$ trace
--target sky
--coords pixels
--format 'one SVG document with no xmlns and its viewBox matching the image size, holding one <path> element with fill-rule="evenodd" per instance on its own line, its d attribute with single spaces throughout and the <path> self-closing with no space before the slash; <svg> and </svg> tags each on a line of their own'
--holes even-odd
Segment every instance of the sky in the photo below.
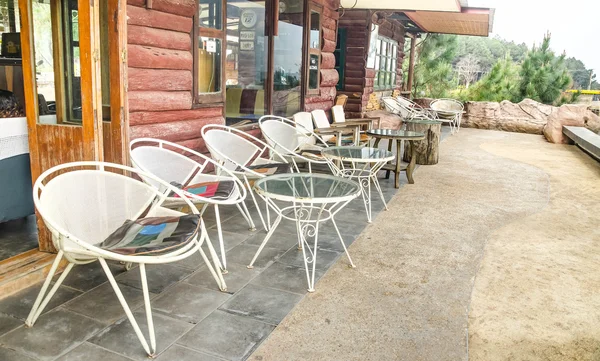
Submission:
<svg viewBox="0 0 600 361">
<path fill-rule="evenodd" d="M 520 43 L 525 42 L 530 48 L 533 43 L 540 44 L 546 31 L 550 31 L 552 35 L 551 42 L 551 48 L 559 54 L 566 50 L 567 57 L 574 57 L 584 62 L 587 69 L 593 68 L 596 73 L 600 73 L 600 43 L 598 39 L 600 32 L 600 0 L 572 0 L 568 1 L 560 0 L 468 0 L 468 7 L 483 7 L 496 9 L 492 36 L 498 35 L 502 38 Z"/>
</svg>

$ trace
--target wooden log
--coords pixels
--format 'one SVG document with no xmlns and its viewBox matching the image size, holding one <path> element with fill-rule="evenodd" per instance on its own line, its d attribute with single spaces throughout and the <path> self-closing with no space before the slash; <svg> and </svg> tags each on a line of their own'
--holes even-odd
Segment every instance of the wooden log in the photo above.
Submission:
<svg viewBox="0 0 600 361">
<path fill-rule="evenodd" d="M 320 70 L 321 78 L 320 87 L 334 86 L 338 83 L 339 79 L 339 75 L 336 69 L 322 69 Z"/>
<path fill-rule="evenodd" d="M 150 69 L 136 68 L 130 68 L 128 72 L 128 91 L 134 91 L 138 90 L 147 91 L 152 90 L 175 91 L 191 90 L 192 88 L 193 76 L 191 71 L 187 70 Z"/>
<path fill-rule="evenodd" d="M 224 119 L 220 117 L 218 118 L 207 118 L 155 124 L 134 126 L 131 127 L 131 139 L 135 139 L 145 137 L 153 137 L 175 142 L 193 139 L 197 139 L 203 126 L 207 124 L 223 124 Z"/>
<path fill-rule="evenodd" d="M 335 20 L 338 20 L 339 18 L 339 14 L 337 10 L 337 7 L 333 8 L 332 8 L 325 6 L 323 9 L 323 15 L 324 15 L 331 18 Z"/>
<path fill-rule="evenodd" d="M 153 9 L 159 11 L 167 13 L 179 15 L 192 18 L 195 14 L 196 10 L 196 0 L 153 0 Z"/>
<path fill-rule="evenodd" d="M 441 122 L 418 123 L 410 122 L 406 122 L 407 130 L 424 133 L 426 136 L 424 140 L 413 142 L 416 149 L 416 164 L 425 165 L 430 165 L 437 164 L 439 160 L 439 146 L 441 134 Z M 410 162 L 410 151 L 408 142 L 405 142 L 403 160 L 406 162 Z"/>
<path fill-rule="evenodd" d="M 141 111 L 157 111 L 168 110 L 191 109 L 192 103 L 192 97 L 191 92 L 187 91 L 170 92 L 160 91 L 128 91 L 129 107 L 130 112 Z"/>
<path fill-rule="evenodd" d="M 305 101 L 305 103 L 317 103 L 329 101 L 333 101 L 334 100 L 337 93 L 336 88 L 334 87 L 320 87 L 320 94 L 317 96 L 306 96 Z"/>
<path fill-rule="evenodd" d="M 135 25 L 128 25 L 127 38 L 128 44 L 134 44 L 166 49 L 183 50 L 190 50 L 192 46 L 192 41 L 189 34 L 180 32 Z"/>
<path fill-rule="evenodd" d="M 358 37 L 360 38 L 347 38 L 346 41 L 346 46 L 349 47 L 366 47 L 367 43 L 367 39 L 366 38 L 362 38 Z"/>
<path fill-rule="evenodd" d="M 322 29 L 323 39 L 333 41 L 335 42 L 336 40 L 336 31 L 334 30 L 324 28 Z"/>
<path fill-rule="evenodd" d="M 129 67 L 160 69 L 179 69 L 192 70 L 193 66 L 193 58 L 192 53 L 188 51 L 165 49 L 151 47 L 138 45 L 128 45 L 128 63 Z"/>
<path fill-rule="evenodd" d="M 148 26 L 153 28 L 177 31 L 189 34 L 192 30 L 192 18 L 166 13 L 159 11 L 146 9 L 130 5 L 127 5 L 127 18 L 128 16 L 127 24 L 131 25 Z"/>
<path fill-rule="evenodd" d="M 369 11 L 367 10 L 360 9 L 348 10 L 348 9 L 344 11 L 344 15 L 339 19 L 366 19 L 369 15 Z"/>
<path fill-rule="evenodd" d="M 344 87 L 346 91 L 353 91 L 357 92 L 362 90 L 364 89 L 364 85 L 362 83 L 359 85 L 355 84 L 351 84 L 345 83 Z"/>
<path fill-rule="evenodd" d="M 362 108 L 362 104 L 355 104 L 347 103 L 344 110 L 346 111 L 355 112 L 360 112 Z"/>
<path fill-rule="evenodd" d="M 141 7 L 146 5 L 146 0 L 127 0 L 127 4 L 129 5 Z"/>
<path fill-rule="evenodd" d="M 223 107 L 212 107 L 210 108 L 202 108 L 186 110 L 163 111 L 153 112 L 148 112 L 144 111 L 140 112 L 132 112 L 129 116 L 129 121 L 130 125 L 139 125 L 160 123 L 176 121 L 200 119 L 203 118 L 215 118 L 223 116 Z"/>
<path fill-rule="evenodd" d="M 322 53 L 321 56 L 321 69 L 331 69 L 335 68 L 335 64 L 336 62 L 335 57 L 333 53 Z"/>
<path fill-rule="evenodd" d="M 363 58 L 365 57 L 366 53 L 366 48 L 361 46 L 362 47 L 347 47 L 346 50 L 346 55 L 349 56 L 359 56 Z"/>
<path fill-rule="evenodd" d="M 365 77 L 370 78 L 374 78 L 376 74 L 376 70 L 375 69 L 367 68 L 365 71 Z"/>
<path fill-rule="evenodd" d="M 336 20 L 330 17 L 324 15 L 322 18 L 322 27 L 325 28 L 329 29 L 336 30 Z"/>
<path fill-rule="evenodd" d="M 364 55 L 360 55 L 362 56 L 346 56 L 345 62 L 349 67 L 351 66 L 355 68 L 355 69 L 360 67 L 359 66 L 364 68 L 364 64 L 366 64 L 366 60 Z"/>
<path fill-rule="evenodd" d="M 364 85 L 367 87 L 373 87 L 374 85 L 374 78 L 365 78 L 364 81 Z"/>
<path fill-rule="evenodd" d="M 361 78 L 349 77 L 347 76 L 346 75 L 344 84 L 347 85 L 358 85 L 362 87 L 364 85 L 365 79 L 366 78 L 360 77 Z M 346 87 L 347 90 L 350 91 L 354 91 L 352 90 L 351 90 Z"/>
<path fill-rule="evenodd" d="M 331 40 L 323 39 L 321 52 L 326 52 L 333 53 L 335 50 L 336 46 L 336 42 Z"/>
<path fill-rule="evenodd" d="M 344 73 L 346 77 L 365 77 L 365 68 L 356 69 L 349 67 L 348 66 Z"/>
</svg>

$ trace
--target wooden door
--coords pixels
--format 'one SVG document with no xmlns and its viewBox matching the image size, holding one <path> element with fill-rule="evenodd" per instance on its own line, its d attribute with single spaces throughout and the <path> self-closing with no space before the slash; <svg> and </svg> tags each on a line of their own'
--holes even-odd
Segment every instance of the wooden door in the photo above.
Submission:
<svg viewBox="0 0 600 361">
<path fill-rule="evenodd" d="M 126 128 L 125 101 L 122 81 L 124 73 L 124 37 L 123 32 L 124 2 L 116 0 L 103 1 L 83 0 L 18 0 L 21 17 L 21 35 L 26 111 L 28 124 L 32 177 L 34 182 L 42 172 L 56 165 L 68 162 L 87 160 L 104 161 L 106 152 L 110 161 L 123 162 L 124 145 L 122 128 Z M 40 251 L 54 251 L 50 236 L 38 216 Z M 108 53 L 109 47 L 114 56 L 101 62 L 101 56 Z M 103 96 L 102 88 L 113 89 L 108 96 Z M 106 45 L 103 52 L 101 45 L 101 35 Z M 51 40 L 48 34 L 48 19 L 51 27 Z M 45 45 L 49 38 L 51 42 L 51 51 Z M 101 11 L 104 17 L 101 25 Z M 101 63 L 109 64 L 102 68 Z M 103 116 L 103 98 L 105 112 Z"/>
</svg>

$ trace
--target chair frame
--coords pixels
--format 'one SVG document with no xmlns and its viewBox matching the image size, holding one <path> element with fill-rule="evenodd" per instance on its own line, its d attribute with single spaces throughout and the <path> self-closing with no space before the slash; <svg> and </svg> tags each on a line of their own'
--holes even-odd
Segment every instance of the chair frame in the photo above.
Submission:
<svg viewBox="0 0 600 361">
<path fill-rule="evenodd" d="M 430 105 L 432 107 L 436 102 L 443 101 L 448 101 L 459 105 L 461 109 L 460 111 L 448 111 L 431 109 L 436 115 L 439 120 L 449 123 L 451 130 L 452 134 L 456 133 L 460 130 L 460 126 L 464 109 L 464 105 L 459 101 L 454 99 L 448 98 L 440 98 L 432 101 Z"/>
<path fill-rule="evenodd" d="M 264 123 L 271 121 L 279 122 L 294 130 L 299 137 L 307 138 L 314 138 L 315 142 L 321 144 L 315 147 L 324 148 L 328 147 L 325 141 L 313 131 L 294 121 L 283 117 L 272 115 L 265 115 L 259 119 L 259 126 L 264 137 L 271 147 L 283 149 L 286 153 L 281 155 L 289 157 L 293 164 L 296 172 L 300 172 L 298 165 L 298 161 L 308 164 L 309 173 L 312 173 L 312 164 L 318 164 L 327 165 L 326 160 L 302 155 L 298 153 L 300 145 L 294 149 L 290 149 L 287 147 L 280 144 L 272 138 L 264 128 Z"/>
<path fill-rule="evenodd" d="M 81 171 L 81 167 L 92 168 L 96 171 L 109 173 L 116 176 L 130 178 L 122 174 L 109 172 L 107 168 L 117 170 L 127 174 L 134 174 L 140 177 L 146 177 L 158 183 L 170 192 L 174 192 L 179 195 L 190 209 L 192 214 L 199 214 L 198 210 L 190 200 L 185 196 L 184 192 L 149 173 L 123 165 L 93 161 L 82 161 L 59 165 L 49 169 L 40 175 L 34 184 L 33 191 L 34 203 L 41 217 L 51 233 L 53 243 L 58 252 L 44 283 L 25 322 L 27 327 L 32 327 L 60 286 L 75 265 L 91 263 L 97 260 L 101 265 L 143 348 L 151 358 L 156 354 L 156 340 L 151 308 L 145 264 L 161 264 L 179 261 L 199 252 L 222 291 L 227 290 L 221 274 L 215 271 L 201 247 L 205 240 L 215 265 L 218 269 L 219 259 L 208 238 L 204 222 L 200 217 L 200 232 L 198 237 L 180 249 L 157 256 L 134 256 L 121 254 L 102 249 L 82 239 L 66 230 L 62 226 L 55 222 L 54 217 L 48 215 L 40 197 L 43 193 L 47 184 L 60 178 L 61 174 Z M 137 263 L 139 266 L 150 345 L 148 343 L 132 313 L 108 265 L 106 260 L 118 261 L 127 264 Z M 162 207 L 167 195 L 137 179 L 156 194 L 148 204 L 151 210 L 147 214 L 152 214 L 156 211 L 173 215 L 182 213 L 169 210 Z M 50 290 L 48 288 L 63 258 L 69 262 L 63 272 Z M 64 240 L 71 242 L 81 248 L 73 249 L 65 247 Z M 137 217 L 141 216 L 147 208 L 138 212 Z M 50 176 L 54 177 L 48 180 Z"/>
<path fill-rule="evenodd" d="M 141 161 L 134 156 L 134 149 L 145 147 L 156 147 L 177 157 L 184 158 L 191 163 L 196 163 L 195 167 L 184 181 L 183 186 L 187 185 L 196 175 L 203 173 L 207 166 L 212 165 L 217 176 L 230 178 L 230 180 L 234 181 L 239 192 L 237 197 L 233 199 L 219 200 L 203 197 L 190 193 L 186 193 L 188 198 L 190 198 L 194 204 L 203 204 L 199 214 L 203 215 L 209 204 L 214 206 L 221 257 L 222 273 L 227 274 L 227 265 L 219 207 L 226 205 L 236 205 L 238 209 L 248 224 L 251 231 L 257 230 L 244 201 L 247 196 L 246 188 L 239 178 L 220 164 L 205 155 L 193 150 L 175 143 L 159 139 L 151 138 L 139 138 L 130 142 L 130 156 L 131 162 L 134 167 L 153 174 Z M 180 208 L 186 204 L 179 198 L 171 197 L 167 197 L 168 207 Z M 202 163 L 185 155 L 186 152 L 198 159 L 202 159 Z"/>
<path fill-rule="evenodd" d="M 270 230 L 270 215 L 268 206 L 266 206 L 267 214 L 267 220 L 265 221 L 260 207 L 259 207 L 257 199 L 254 193 L 248 176 L 251 175 L 253 179 L 266 177 L 264 175 L 246 167 L 250 164 L 241 164 L 235 161 L 215 147 L 207 138 L 206 134 L 211 131 L 223 131 L 234 135 L 247 142 L 252 142 L 257 149 L 253 159 L 265 157 L 266 158 L 284 163 L 289 163 L 288 160 L 275 149 L 263 141 L 242 130 L 219 124 L 209 124 L 202 127 L 201 132 L 203 138 L 213 160 L 223 165 L 227 161 L 244 171 L 228 170 L 237 177 L 243 179 L 243 182 L 254 203 L 263 226 L 266 230 Z"/>
</svg>

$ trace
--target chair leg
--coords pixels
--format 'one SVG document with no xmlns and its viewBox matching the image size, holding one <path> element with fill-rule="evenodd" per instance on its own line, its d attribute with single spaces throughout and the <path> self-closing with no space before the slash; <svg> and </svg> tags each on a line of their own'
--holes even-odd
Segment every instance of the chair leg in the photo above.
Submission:
<svg viewBox="0 0 600 361">
<path fill-rule="evenodd" d="M 222 266 L 221 270 L 223 274 L 227 274 L 226 257 L 224 246 L 223 236 L 222 231 L 219 208 L 217 204 L 214 205 L 216 223 L 218 236 L 219 240 L 219 244 L 221 255 L 221 260 Z"/>
<path fill-rule="evenodd" d="M 145 267 L 143 263 L 139 265 L 140 275 L 142 285 L 142 289 L 144 298 L 144 305 L 146 313 L 147 324 L 149 332 L 150 340 L 150 345 L 153 355 L 156 351 L 156 340 L 153 320 L 150 302 L 148 285 Z"/>
<path fill-rule="evenodd" d="M 265 230 L 269 230 L 266 224 L 260 208 L 256 199 L 256 197 L 254 194 L 247 178 L 245 178 L 245 182 L 248 190 L 249 195 L 250 194 L 255 206 L 257 210 L 263 226 Z"/>
<path fill-rule="evenodd" d="M 255 225 L 244 201 L 243 201 L 235 205 L 239 208 L 238 209 L 244 218 L 248 223 L 250 232 L 251 231 L 256 231 L 256 227 Z"/>
<path fill-rule="evenodd" d="M 131 324 L 142 346 L 146 352 L 150 357 L 154 356 L 156 350 L 154 349 L 151 350 L 144 336 L 127 303 L 110 270 L 107 263 L 103 258 L 99 258 L 99 261 L 121 305 L 125 312 L 127 317 Z M 149 330 L 152 334 L 153 330 L 149 327 Z M 144 299 L 149 296 L 145 294 Z M 142 267 L 143 263 L 139 265 Z"/>
<path fill-rule="evenodd" d="M 265 238 L 261 244 L 259 248 L 252 259 L 250 263 L 247 267 L 248 269 L 252 269 L 254 263 L 266 244 L 276 229 L 282 218 L 282 217 L 283 216 L 279 215 L 274 222 L 273 225 L 267 234 Z"/>
<path fill-rule="evenodd" d="M 221 272 L 217 272 L 214 270 L 219 270 L 223 268 L 219 260 L 219 258 L 210 240 L 206 234 L 206 230 L 204 230 L 206 242 L 206 244 L 212 259 L 211 263 L 200 246 L 199 251 L 209 270 L 217 282 L 218 286 L 221 291 L 226 292 L 227 288 L 225 281 Z M 214 269 L 212 268 L 214 264 Z"/>
<path fill-rule="evenodd" d="M 30 327 L 33 326 L 39 316 L 47 305 L 71 270 L 74 264 L 70 262 L 50 291 L 46 294 L 48 288 L 51 281 L 54 276 L 59 265 L 64 255 L 63 251 L 59 251 L 52 265 L 48 275 L 25 322 L 26 326 Z"/>
</svg>

